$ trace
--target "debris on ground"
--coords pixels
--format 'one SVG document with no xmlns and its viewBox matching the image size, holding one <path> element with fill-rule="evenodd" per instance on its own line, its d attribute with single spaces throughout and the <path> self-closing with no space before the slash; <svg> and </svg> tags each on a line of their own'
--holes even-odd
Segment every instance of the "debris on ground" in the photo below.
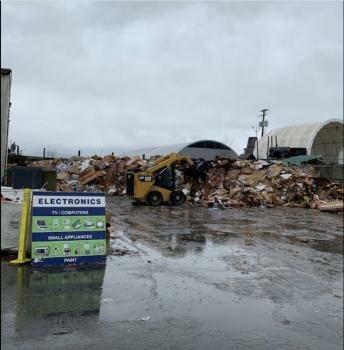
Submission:
<svg viewBox="0 0 344 350">
<path fill-rule="evenodd" d="M 262 207 L 282 206 L 311 208 L 326 211 L 343 211 L 343 187 L 337 183 L 320 177 L 311 164 L 293 165 L 280 161 L 250 160 L 236 160 L 225 158 L 219 158 L 213 161 L 195 161 L 193 167 L 176 167 L 176 185 L 186 196 L 189 203 L 203 205 L 210 208 L 223 208 L 257 206 Z M 58 191 L 104 192 L 108 195 L 125 195 L 126 179 L 126 172 L 137 170 L 141 167 L 149 164 L 155 159 L 143 160 L 138 157 L 117 157 L 111 154 L 103 157 L 95 156 L 91 158 L 75 157 L 68 159 L 60 159 L 37 161 L 29 165 L 57 169 Z"/>
<path fill-rule="evenodd" d="M 319 205 L 319 209 L 320 211 L 333 212 L 338 212 L 343 211 L 343 201 L 332 201 L 330 202 L 320 203 Z"/>
<path fill-rule="evenodd" d="M 108 155 L 103 157 L 99 157 L 95 156 L 91 158 L 79 157 L 73 157 L 69 159 L 61 159 L 35 161 L 30 165 L 41 167 L 56 169 L 57 173 L 57 190 L 69 192 L 73 191 L 90 192 L 104 192 L 110 195 L 125 195 L 126 180 L 125 175 L 127 171 L 133 171 L 146 163 L 137 157 L 135 158 L 124 157 L 120 158 L 113 155 Z"/>
<path fill-rule="evenodd" d="M 111 248 L 110 250 L 110 254 L 114 256 L 121 256 L 133 254 L 134 253 L 127 249 L 114 248 Z"/>
<path fill-rule="evenodd" d="M 149 316 L 141 318 L 142 321 L 149 321 L 151 317 Z"/>
<path fill-rule="evenodd" d="M 23 190 L 14 189 L 11 187 L 9 187 L 1 186 L 1 202 L 12 202 L 21 203 L 23 198 Z"/>
<path fill-rule="evenodd" d="M 320 178 L 314 167 L 310 165 L 288 166 L 279 161 L 271 162 L 260 160 L 256 161 L 244 160 L 220 159 L 200 165 L 204 168 L 205 178 L 196 177 L 184 178 L 180 187 L 184 193 L 189 192 L 189 202 L 202 204 L 208 207 L 216 208 L 237 207 L 257 206 L 264 207 L 281 206 L 300 207 L 318 209 L 330 200 L 334 209 L 343 208 L 343 187 L 335 182 Z"/>
</svg>

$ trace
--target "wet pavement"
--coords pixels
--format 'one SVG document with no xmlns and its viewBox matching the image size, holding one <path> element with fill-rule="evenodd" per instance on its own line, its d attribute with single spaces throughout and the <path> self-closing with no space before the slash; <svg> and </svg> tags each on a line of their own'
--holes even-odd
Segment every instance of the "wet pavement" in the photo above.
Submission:
<svg viewBox="0 0 344 350">
<path fill-rule="evenodd" d="M 158 207 L 132 206 L 128 199 L 111 197 L 106 201 L 113 214 L 106 266 L 98 269 L 59 271 L 36 270 L 28 266 L 20 268 L 10 267 L 2 260 L 2 291 L 1 300 L 2 342 L 3 349 L 250 349 L 343 349 L 343 216 L 293 208 L 251 209 L 206 209 L 202 207 Z"/>
</svg>

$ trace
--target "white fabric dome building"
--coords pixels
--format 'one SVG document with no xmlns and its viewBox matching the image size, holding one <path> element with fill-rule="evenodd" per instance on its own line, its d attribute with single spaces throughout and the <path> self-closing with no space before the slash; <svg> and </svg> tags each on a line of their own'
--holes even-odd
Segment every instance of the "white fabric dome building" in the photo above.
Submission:
<svg viewBox="0 0 344 350">
<path fill-rule="evenodd" d="M 277 147 L 298 147 L 307 149 L 307 155 L 320 155 L 324 160 L 335 163 L 343 164 L 343 121 L 339 119 L 330 119 L 325 122 L 299 125 L 280 128 L 272 130 L 262 137 L 258 142 L 258 154 L 260 159 L 267 159 L 268 147 L 276 147 L 276 137 L 277 139 Z M 256 157 L 257 151 L 257 142 L 253 153 Z"/>
</svg>

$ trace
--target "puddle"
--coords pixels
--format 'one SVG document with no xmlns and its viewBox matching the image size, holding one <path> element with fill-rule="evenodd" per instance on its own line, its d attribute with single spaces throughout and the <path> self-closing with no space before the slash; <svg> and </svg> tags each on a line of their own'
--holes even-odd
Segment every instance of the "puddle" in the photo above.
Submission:
<svg viewBox="0 0 344 350">
<path fill-rule="evenodd" d="M 55 349 L 68 348 L 93 349 L 99 347 L 99 338 L 103 349 L 136 349 L 143 348 L 170 349 L 227 349 L 229 345 L 235 349 L 322 348 L 340 349 L 343 341 L 343 254 L 342 218 L 334 215 L 290 208 L 210 210 L 200 207 L 132 207 L 130 201 L 123 197 L 107 199 L 108 208 L 113 214 L 106 266 L 95 270 L 45 271 L 29 267 L 13 268 L 2 261 L 1 285 L 2 345 L 7 349 Z"/>
</svg>

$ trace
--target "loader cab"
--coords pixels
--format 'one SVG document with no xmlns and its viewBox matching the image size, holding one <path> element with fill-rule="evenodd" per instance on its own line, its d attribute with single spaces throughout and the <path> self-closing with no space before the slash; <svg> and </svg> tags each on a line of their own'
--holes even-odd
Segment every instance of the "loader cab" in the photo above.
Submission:
<svg viewBox="0 0 344 350">
<path fill-rule="evenodd" d="M 154 185 L 157 186 L 170 190 L 173 190 L 175 187 L 175 168 L 172 164 L 170 167 L 167 167 L 160 172 L 160 173 L 155 176 L 155 180 Z"/>
</svg>

